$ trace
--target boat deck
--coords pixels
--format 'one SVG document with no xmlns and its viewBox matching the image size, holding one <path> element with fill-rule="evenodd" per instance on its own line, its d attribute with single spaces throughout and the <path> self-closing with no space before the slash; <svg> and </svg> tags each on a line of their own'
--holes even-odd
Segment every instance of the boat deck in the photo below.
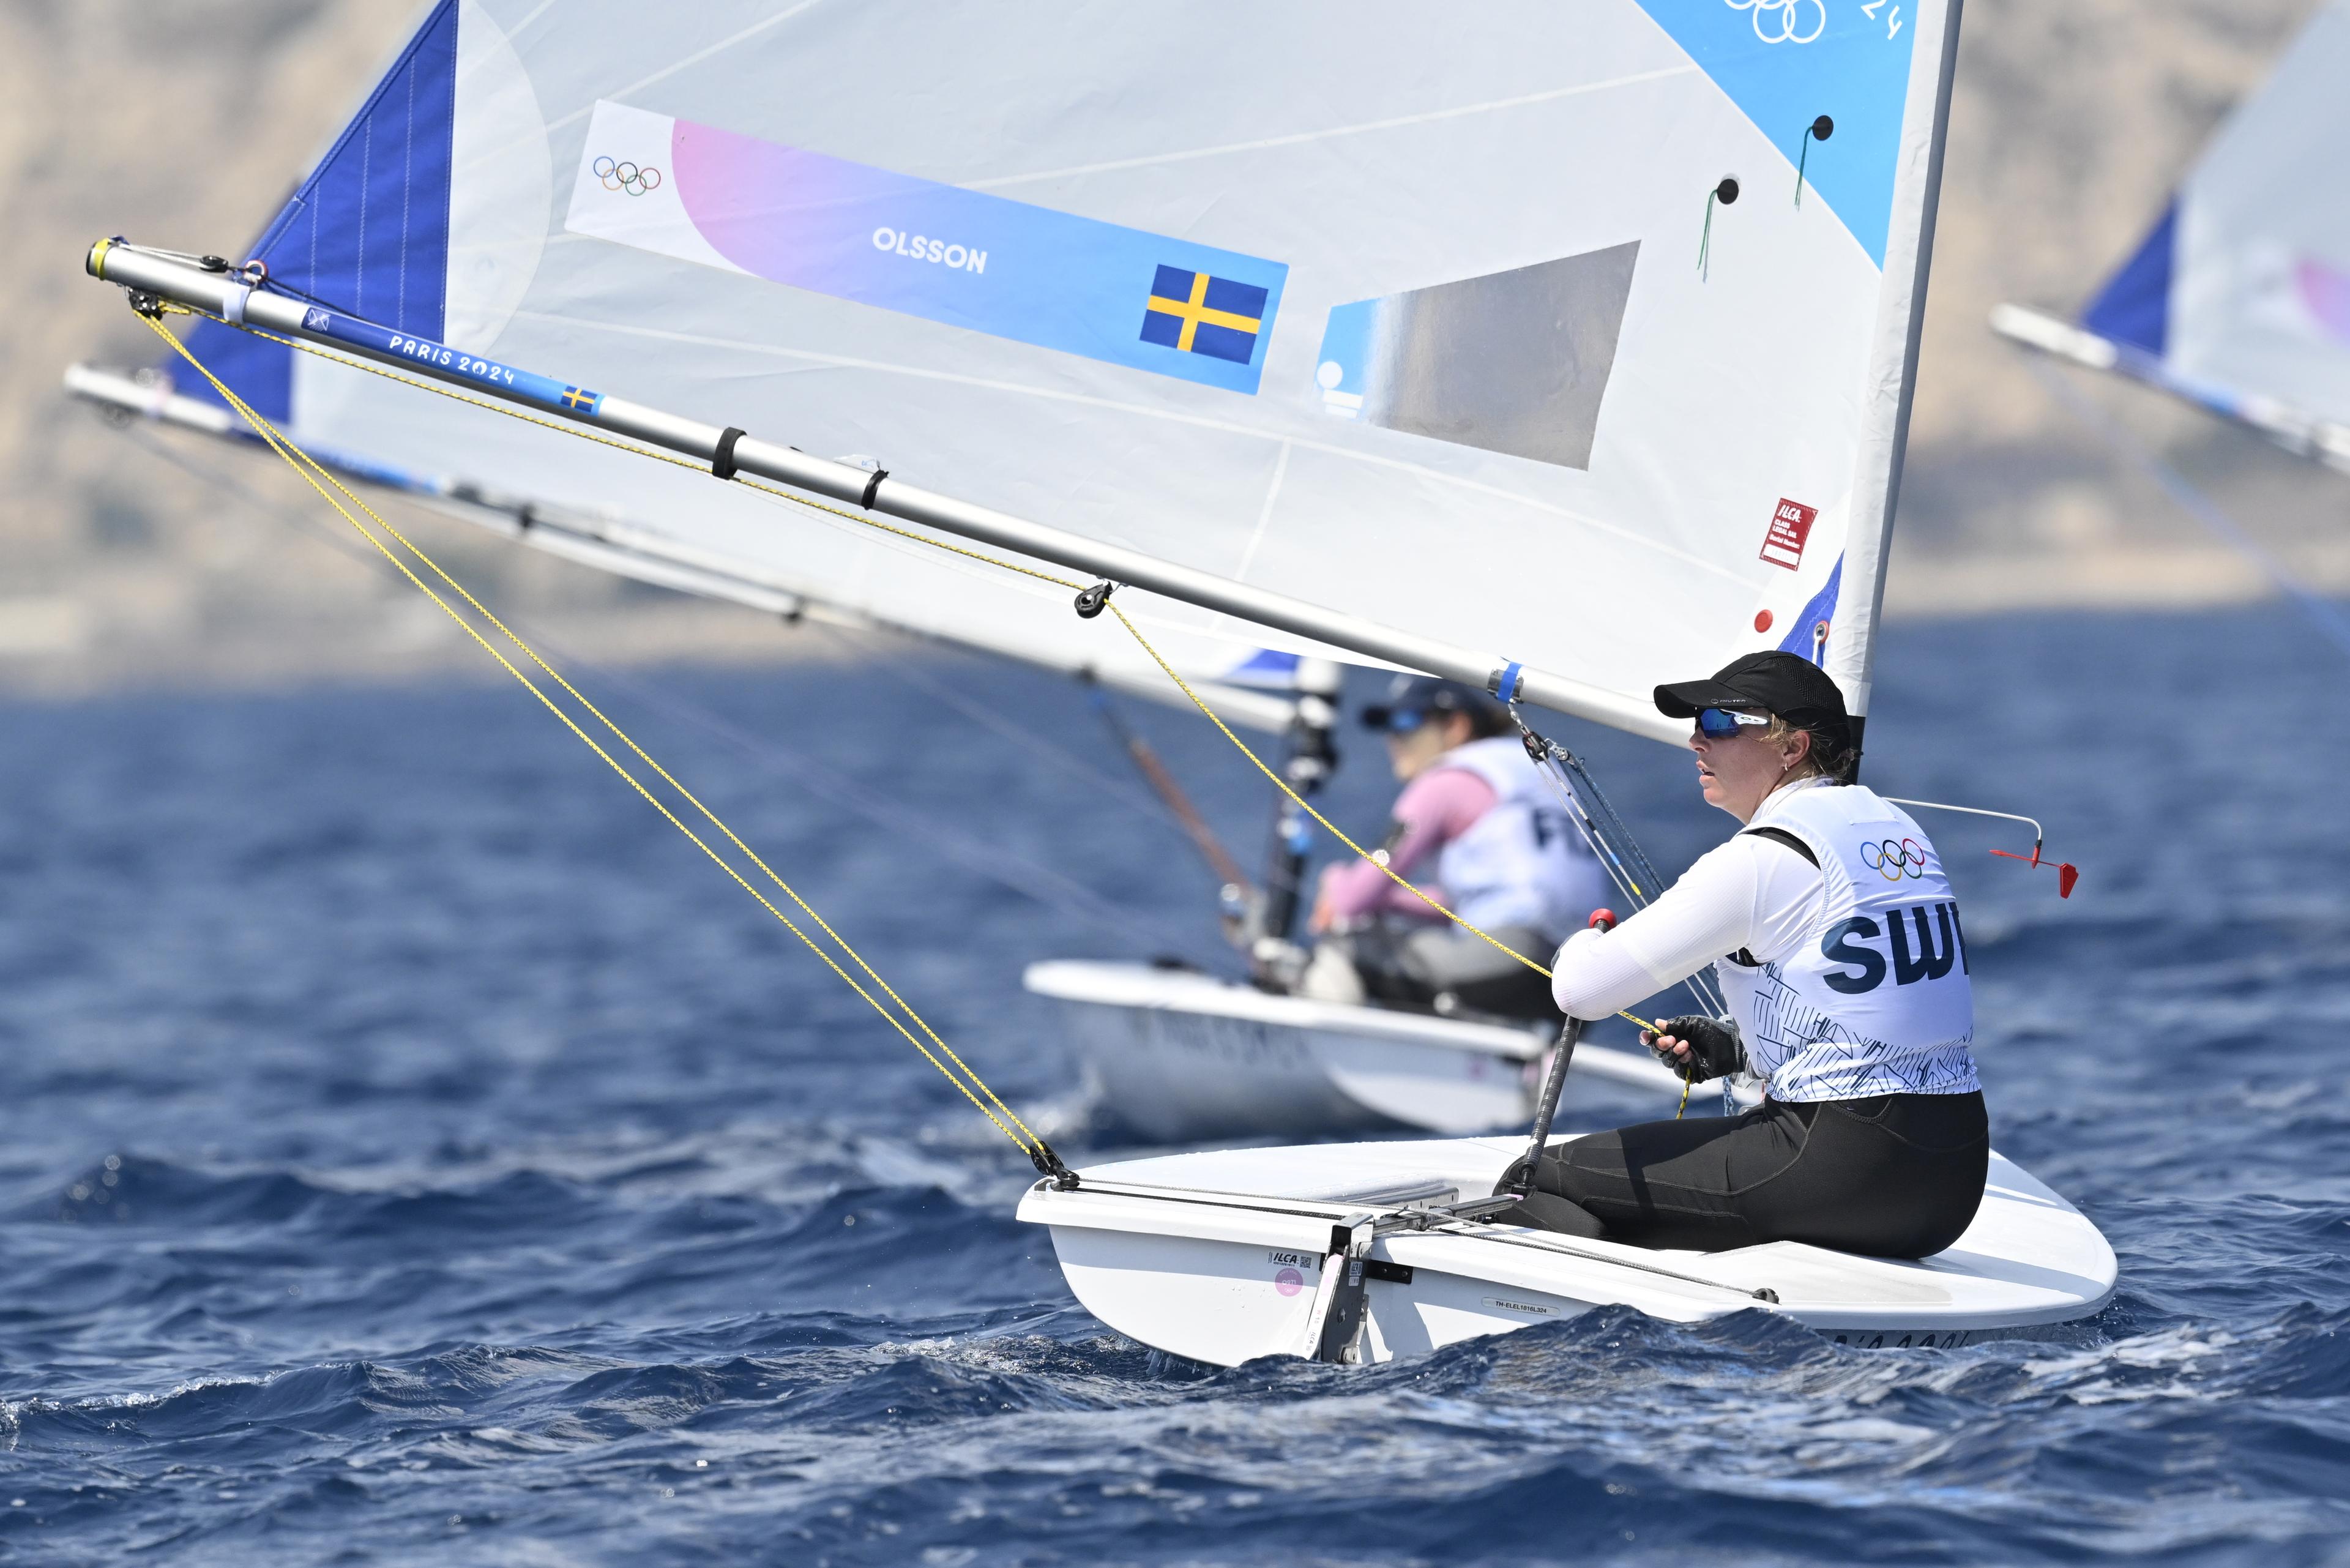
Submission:
<svg viewBox="0 0 2350 1568">
<path fill-rule="evenodd" d="M 1852 1344 L 1948 1345 L 2022 1334 L 2095 1314 L 2111 1295 L 2117 1273 L 2114 1253 L 2093 1224 L 2025 1170 L 1994 1153 L 1981 1210 L 1954 1247 L 1920 1262 L 1871 1258 L 1786 1241 L 1713 1253 L 1645 1249 L 1478 1222 L 1384 1233 L 1376 1243 L 1369 1345 L 1378 1360 L 1608 1304 L 1626 1304 L 1673 1321 L 1698 1321 L 1759 1306 Z M 1350 1217 L 1486 1194 L 1523 1146 L 1519 1139 L 1496 1137 L 1254 1148 L 1164 1156 L 1087 1168 L 1076 1191 L 1034 1188 L 1021 1205 L 1020 1218 L 1051 1226 L 1065 1271 L 1081 1301 L 1113 1327 L 1166 1350 L 1228 1365 L 1262 1354 L 1292 1354 L 1336 1224 Z"/>
</svg>

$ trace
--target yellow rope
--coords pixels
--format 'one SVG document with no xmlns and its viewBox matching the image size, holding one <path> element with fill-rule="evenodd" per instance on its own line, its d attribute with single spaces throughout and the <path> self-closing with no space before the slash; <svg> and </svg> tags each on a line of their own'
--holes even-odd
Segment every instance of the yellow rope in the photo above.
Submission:
<svg viewBox="0 0 2350 1568">
<path fill-rule="evenodd" d="M 159 319 L 145 317 L 151 328 L 198 372 L 284 461 L 325 501 L 655 809 L 799 939 L 942 1074 L 991 1121 L 1025 1151 L 1042 1150 L 1044 1144 L 986 1084 L 807 902 L 702 803 L 411 540 L 406 537 L 217 378 Z M 754 886 L 620 763 L 343 504 L 346 499 L 422 563 L 695 808 L 798 906 L 911 1019 L 963 1076 L 951 1070 L 803 929 Z M 987 1103 L 972 1091 L 975 1084 Z"/>
<path fill-rule="evenodd" d="M 1283 794 L 1349 849 L 1430 908 L 1515 961 L 1548 979 L 1552 971 L 1454 913 L 1354 841 L 1320 813 L 1242 741 L 1153 646 L 1113 599 L 1106 605 L 1151 659 L 1217 728 Z"/>
<path fill-rule="evenodd" d="M 1146 653 L 1208 719 L 1268 780 L 1344 846 L 1431 909 L 1525 967 L 1549 979 L 1553 971 L 1453 912 L 1359 845 L 1324 816 L 1244 743 L 1175 670 L 1115 602 L 1107 605 Z M 487 399 L 243 324 L 226 323 L 287 348 L 544 428 L 618 450 L 650 457 L 695 472 L 709 472 L 705 465 L 681 456 L 605 435 L 570 421 L 544 418 L 501 400 Z M 994 567 L 1075 591 L 1087 584 L 889 523 L 872 515 L 831 505 L 740 472 L 733 481 L 771 498 L 816 511 Z M 1650 1031 L 1654 1025 L 1625 1011 L 1616 1014 Z"/>
</svg>

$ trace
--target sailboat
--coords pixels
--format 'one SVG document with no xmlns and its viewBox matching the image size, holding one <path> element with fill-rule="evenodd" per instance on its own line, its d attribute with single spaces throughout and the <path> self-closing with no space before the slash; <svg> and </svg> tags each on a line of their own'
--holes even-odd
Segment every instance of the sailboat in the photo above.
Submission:
<svg viewBox="0 0 2350 1568">
<path fill-rule="evenodd" d="M 178 351 L 291 464 L 314 445 L 418 473 L 449 462 L 582 513 L 610 507 L 716 556 L 764 560 L 835 607 L 980 643 L 1014 620 L 1076 667 L 1155 667 L 1264 774 L 1296 822 L 1326 821 L 1186 676 L 1273 655 L 1398 668 L 1482 685 L 1516 715 L 1529 753 L 1638 907 L 1658 882 L 1557 731 L 1557 715 L 1678 744 L 1649 689 L 1760 648 L 1816 659 L 1863 721 L 1916 356 L 1957 24 L 1957 0 L 1607 0 L 1499 3 L 1444 22 L 1405 4 L 1205 5 L 1145 19 L 1063 3 L 1026 8 L 1017 29 L 972 7 L 779 5 L 733 12 L 442 0 L 246 264 L 107 240 L 87 264 L 143 311 L 205 317 Z M 828 952 L 826 960 L 1038 1165 L 1020 1216 L 1047 1227 L 1076 1296 L 1112 1327 L 1169 1352 L 1225 1365 L 1272 1353 L 1366 1362 L 1619 1303 L 1687 1321 L 1760 1308 L 1867 1345 L 2039 1333 L 2096 1312 L 2115 1286 L 2111 1249 L 2065 1200 L 2001 1158 L 1975 1225 L 1945 1254 L 1907 1264 L 1783 1244 L 1701 1257 L 1563 1241 L 1496 1222 L 1486 1193 L 1523 1137 L 1209 1151 L 1071 1170 L 829 927 L 824 929 L 931 1046 Z M 1441 1127 L 1428 1050 L 1479 1047 L 1372 1022 L 1275 1012 L 1286 999 L 1180 973 L 1046 967 L 1031 983 L 1111 1018 L 1178 1020 L 1199 1041 L 1343 1033 L 1393 1052 L 1364 1071 L 1314 1067 L 1345 1099 L 1395 1120 Z M 1257 1081 L 1242 1053 L 1206 1049 L 1179 1074 L 1233 1101 Z M 1541 1079 L 1535 1142 L 1545 1139 L 1565 1072 L 1593 1071 L 1570 1026 Z M 1524 1037 L 1492 1112 L 1525 1106 Z"/>
<path fill-rule="evenodd" d="M 2290 451 L 2350 473 L 2350 182 L 2341 153 L 2350 136 L 2350 107 L 2340 88 L 2350 77 L 2350 0 L 2325 0 L 2257 92 L 2229 116 L 2141 242 L 2074 319 L 2012 303 L 1993 311 L 1992 327 L 2015 342 L 2090 369 L 2126 376 L 2256 431 Z"/>
</svg>

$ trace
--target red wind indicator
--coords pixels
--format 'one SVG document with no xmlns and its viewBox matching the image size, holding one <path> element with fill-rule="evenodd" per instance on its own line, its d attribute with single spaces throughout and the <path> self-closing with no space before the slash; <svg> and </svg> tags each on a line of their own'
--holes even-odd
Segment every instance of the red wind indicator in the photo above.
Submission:
<svg viewBox="0 0 2350 1568">
<path fill-rule="evenodd" d="M 2036 819 L 2020 815 L 1951 805 L 1889 797 L 1884 797 L 1892 803 L 1998 818 L 2028 824 L 2034 831 L 2033 846 L 2029 856 L 2013 852 L 1995 849 L 1989 852 L 1994 857 L 2020 860 L 2034 869 L 2048 865 L 2058 871 L 2060 898 L 2068 898 L 2076 885 L 2080 873 L 2077 867 L 2070 863 L 2049 861 L 2043 858 L 2043 830 Z"/>
<path fill-rule="evenodd" d="M 2060 898 L 2069 898 L 2078 879 L 2079 872 L 2077 867 L 2070 863 L 2043 861 L 2040 845 L 2036 840 L 2033 850 L 2029 857 L 2012 852 L 1993 849 L 1990 853 L 1995 857 L 2020 860 L 2035 868 L 2046 865 L 2053 865 L 2058 872 Z"/>
</svg>

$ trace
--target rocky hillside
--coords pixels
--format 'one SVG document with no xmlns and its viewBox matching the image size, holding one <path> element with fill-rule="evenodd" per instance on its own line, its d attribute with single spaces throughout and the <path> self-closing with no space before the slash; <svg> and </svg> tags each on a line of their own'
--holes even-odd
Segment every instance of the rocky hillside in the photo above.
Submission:
<svg viewBox="0 0 2350 1568">
<path fill-rule="evenodd" d="M 318 544 L 316 508 L 265 465 L 176 445 L 246 492 L 228 493 L 65 402 L 57 379 L 74 358 L 143 361 L 152 348 L 113 295 L 83 278 L 78 261 L 90 238 L 128 225 L 163 243 L 223 245 L 248 234 L 332 131 L 412 13 L 391 0 L 9 1 L 0 6 L 0 170 L 16 261 L 11 308 L 0 321 L 0 454 L 10 546 L 0 560 L 0 685 L 48 691 L 152 681 L 264 681 L 415 669 L 464 656 L 371 567 Z M 2133 245 L 2203 138 L 2298 28 L 2313 0 L 1970 0 L 1967 19 L 1892 606 L 1906 613 L 1968 611 L 2032 602 L 2185 602 L 2258 593 L 2259 578 L 2113 459 L 1983 320 L 2002 298 L 2071 306 Z M 2350 587 L 2350 483 L 2131 389 L 2084 385 L 2091 397 L 2221 496 L 2252 531 L 2321 583 Z M 556 624 L 592 618 L 607 651 L 768 657 L 793 644 L 761 618 L 678 603 L 429 524 L 504 601 Z"/>
</svg>

